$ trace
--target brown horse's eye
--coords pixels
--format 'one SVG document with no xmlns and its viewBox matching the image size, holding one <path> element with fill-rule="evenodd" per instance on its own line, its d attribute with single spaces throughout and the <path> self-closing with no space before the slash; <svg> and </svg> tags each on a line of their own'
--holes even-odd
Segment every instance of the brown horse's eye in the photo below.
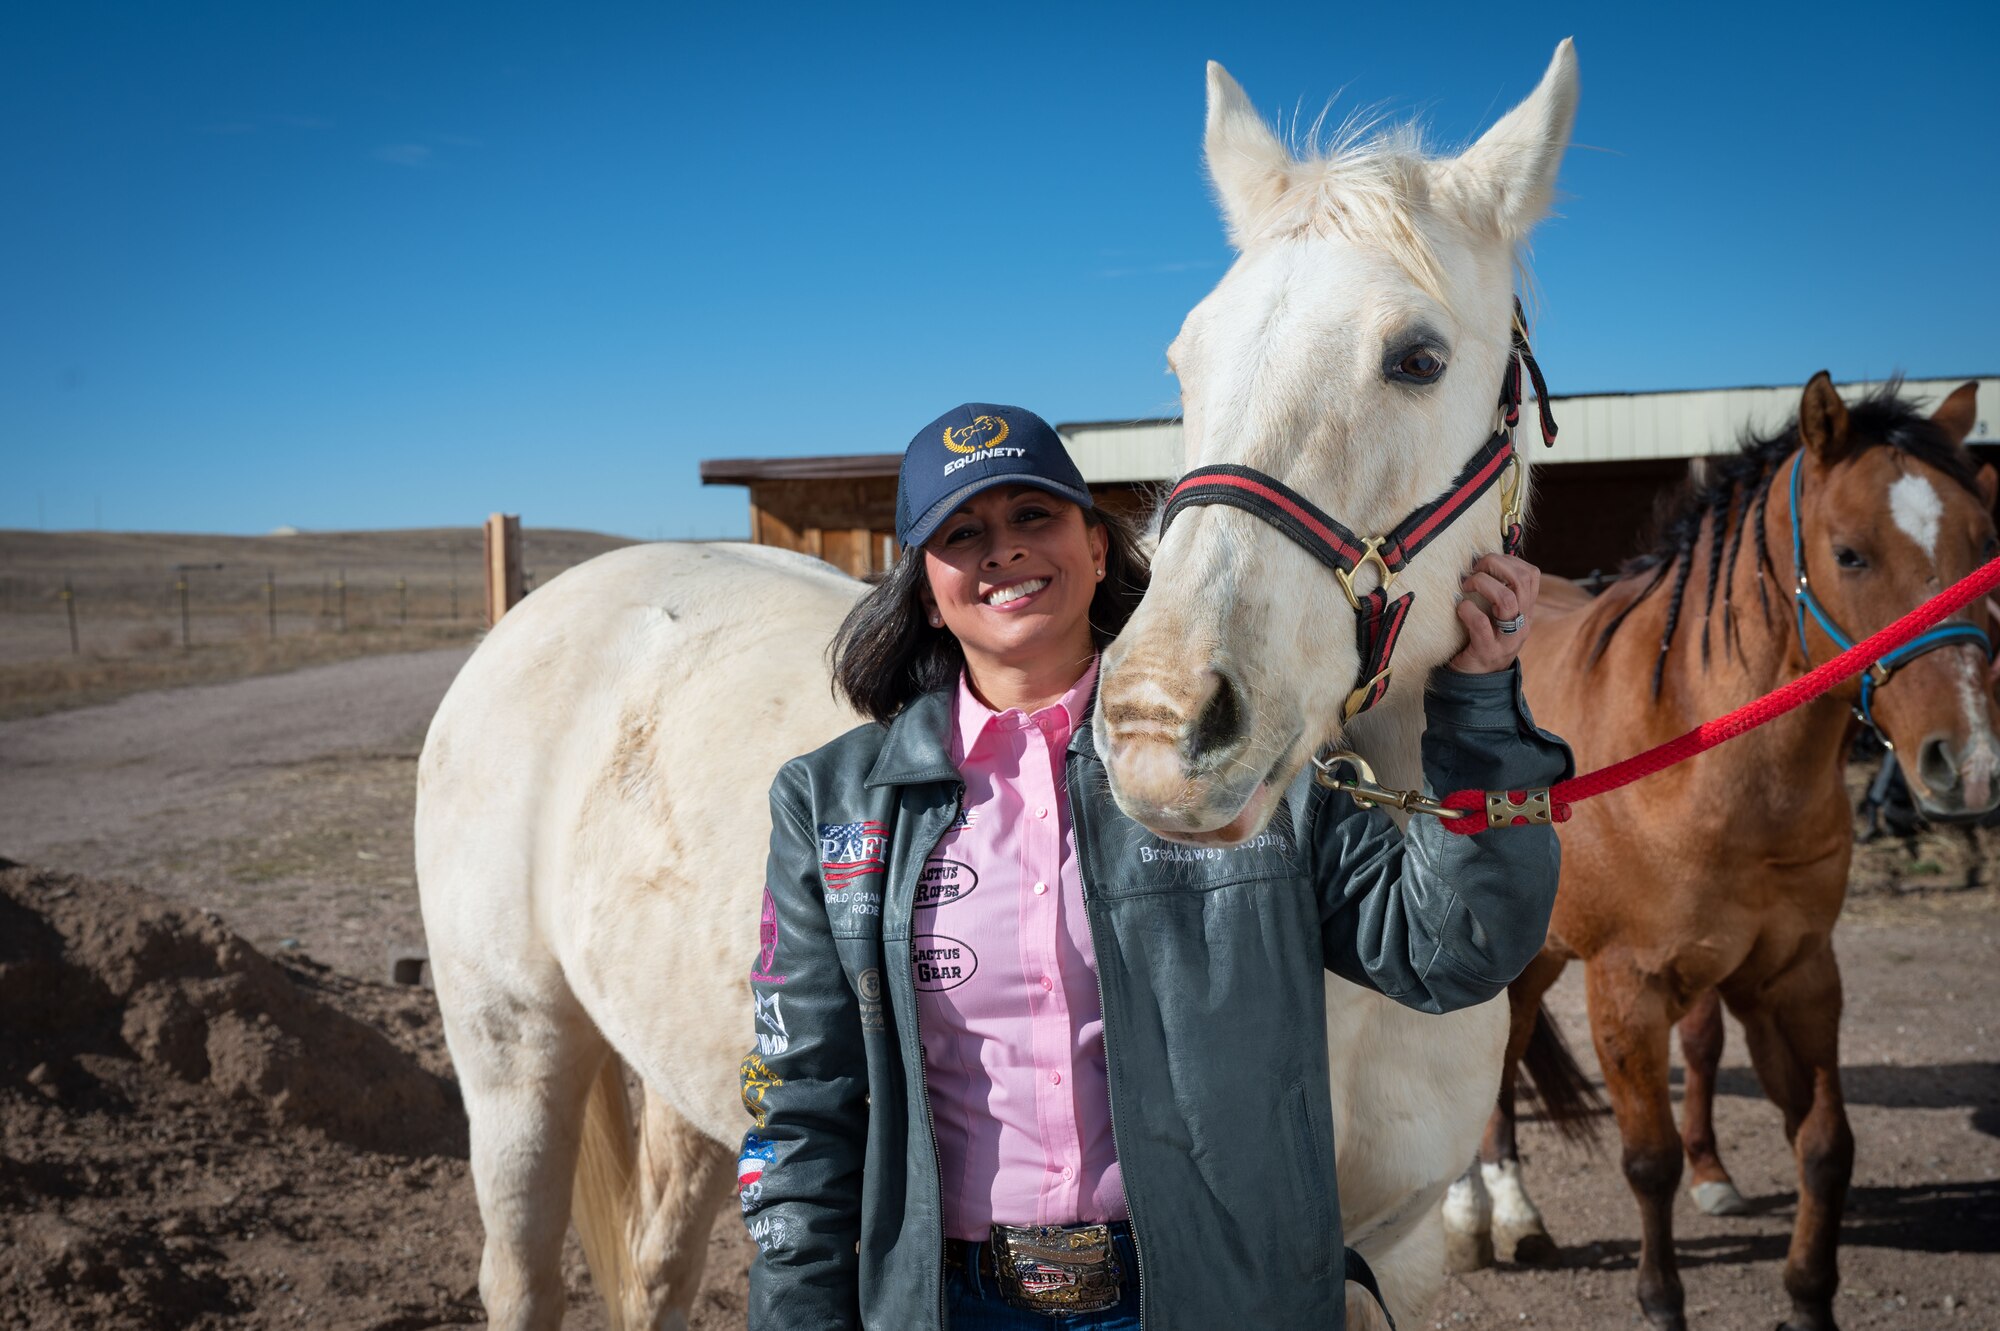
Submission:
<svg viewBox="0 0 2000 1331">
<path fill-rule="evenodd" d="M 1441 375 L 1445 367 L 1442 359 L 1428 349 L 1418 349 L 1407 354 L 1400 362 L 1398 368 L 1407 377 L 1415 380 L 1430 381 Z"/>
<path fill-rule="evenodd" d="M 1836 562 L 1840 568 L 1847 570 L 1859 570 L 1869 567 L 1867 558 L 1850 547 L 1836 545 L 1834 551 Z"/>
</svg>

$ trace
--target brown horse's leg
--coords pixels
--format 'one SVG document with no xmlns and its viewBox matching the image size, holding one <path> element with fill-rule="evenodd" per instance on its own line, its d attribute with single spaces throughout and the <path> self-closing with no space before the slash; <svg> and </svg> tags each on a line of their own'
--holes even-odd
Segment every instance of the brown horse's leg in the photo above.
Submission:
<svg viewBox="0 0 2000 1331">
<path fill-rule="evenodd" d="M 1667 984 L 1621 955 L 1593 957 L 1585 969 L 1594 1040 L 1623 1141 L 1623 1168 L 1641 1213 L 1642 1239 L 1638 1273 L 1638 1296 L 1647 1319 L 1658 1331 L 1685 1331 L 1684 1296 L 1673 1249 L 1671 1216 L 1682 1168 L 1682 1145 L 1672 1117 L 1668 1075 L 1669 1033 L 1674 1020 Z"/>
<path fill-rule="evenodd" d="M 1838 1284 L 1837 1255 L 1838 1228 L 1852 1171 L 1854 1145 L 1838 1077 L 1838 1025 L 1842 1002 L 1841 981 L 1830 943 L 1824 943 L 1773 981 L 1744 996 L 1726 995 L 1743 1023 L 1752 1058 L 1767 1094 L 1781 1108 L 1799 1167 L 1799 1206 L 1784 1277 L 1794 1310 L 1783 1331 L 1834 1331 L 1833 1298 Z"/>
<path fill-rule="evenodd" d="M 1545 1264 L 1555 1261 L 1559 1253 L 1537 1208 L 1529 1198 L 1522 1182 L 1516 1135 L 1517 1095 L 1522 1060 L 1539 1019 L 1542 998 L 1567 965 L 1566 959 L 1543 952 L 1510 986 L 1508 992 L 1511 1022 L 1497 1102 L 1481 1146 L 1481 1173 L 1493 1207 L 1493 1246 L 1499 1260 L 1524 1264 Z"/>
<path fill-rule="evenodd" d="M 1683 1140 L 1693 1179 L 1689 1190 L 1699 1209 L 1711 1215 L 1741 1215 L 1749 1209 L 1720 1160 L 1713 1124 L 1715 1078 L 1726 1038 L 1719 995 L 1712 989 L 1701 992 L 1678 1026 L 1686 1071 L 1683 1101 Z"/>
</svg>

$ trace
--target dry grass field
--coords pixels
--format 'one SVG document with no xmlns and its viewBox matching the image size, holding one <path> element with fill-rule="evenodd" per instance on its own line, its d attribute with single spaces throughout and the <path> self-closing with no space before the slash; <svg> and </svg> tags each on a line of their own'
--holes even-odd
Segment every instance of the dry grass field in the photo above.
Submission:
<svg viewBox="0 0 2000 1331">
<path fill-rule="evenodd" d="M 0 719 L 96 703 L 150 688 L 233 679 L 355 657 L 470 642 L 482 630 L 483 533 L 471 527 L 289 534 L 257 537 L 131 533 L 0 531 Z M 522 540 L 529 588 L 598 553 L 632 543 L 625 538 L 584 531 L 525 528 Z M 179 583 L 187 582 L 185 621 Z"/>
</svg>

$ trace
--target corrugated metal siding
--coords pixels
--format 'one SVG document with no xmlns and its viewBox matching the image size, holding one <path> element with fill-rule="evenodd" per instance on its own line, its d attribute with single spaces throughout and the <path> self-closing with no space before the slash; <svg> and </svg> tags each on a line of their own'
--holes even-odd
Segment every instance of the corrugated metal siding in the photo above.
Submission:
<svg viewBox="0 0 2000 1331">
<path fill-rule="evenodd" d="M 1553 399 L 1561 432 L 1556 449 L 1537 455 L 1538 465 L 1700 456 L 1732 450 L 1746 429 L 1766 433 L 1779 428 L 1796 410 L 1803 385 L 1661 393 L 1559 397 Z M 1178 475 L 1182 468 L 1180 424 L 1175 420 L 1062 426 L 1065 439 L 1088 483 L 1162 481 Z M 1980 418 L 1969 442 L 2000 443 L 2000 378 L 1980 378 Z M 1904 394 L 1931 406 L 1965 381 L 1960 379 L 1905 380 Z M 1838 385 L 1843 398 L 1855 398 L 1878 386 L 1874 381 Z"/>
</svg>

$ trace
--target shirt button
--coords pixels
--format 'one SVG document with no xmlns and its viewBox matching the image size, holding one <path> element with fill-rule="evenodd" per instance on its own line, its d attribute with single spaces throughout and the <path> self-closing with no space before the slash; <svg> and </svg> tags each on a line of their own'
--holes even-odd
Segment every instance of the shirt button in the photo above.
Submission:
<svg viewBox="0 0 2000 1331">
<path fill-rule="evenodd" d="M 1045 990 L 1052 990 L 1053 986 L 1053 981 L 1051 977 L 1045 975 L 1040 978 L 1041 987 Z"/>
<path fill-rule="evenodd" d="M 1072 1166 L 1065 1165 L 1062 1170 L 1062 1177 L 1066 1180 L 1071 1180 L 1074 1176 L 1074 1170 Z"/>
<path fill-rule="evenodd" d="M 1037 895 L 1042 895 L 1046 893 L 1048 889 L 1046 882 L 1038 881 L 1033 884 L 1032 892 Z"/>
<path fill-rule="evenodd" d="M 1062 1078 L 1060 1072 L 1050 1072 L 1050 1080 L 1051 1084 L 1060 1085 Z"/>
<path fill-rule="evenodd" d="M 1048 810 L 1046 806 L 1038 806 L 1035 811 L 1036 818 L 1046 818 L 1048 814 Z"/>
</svg>

